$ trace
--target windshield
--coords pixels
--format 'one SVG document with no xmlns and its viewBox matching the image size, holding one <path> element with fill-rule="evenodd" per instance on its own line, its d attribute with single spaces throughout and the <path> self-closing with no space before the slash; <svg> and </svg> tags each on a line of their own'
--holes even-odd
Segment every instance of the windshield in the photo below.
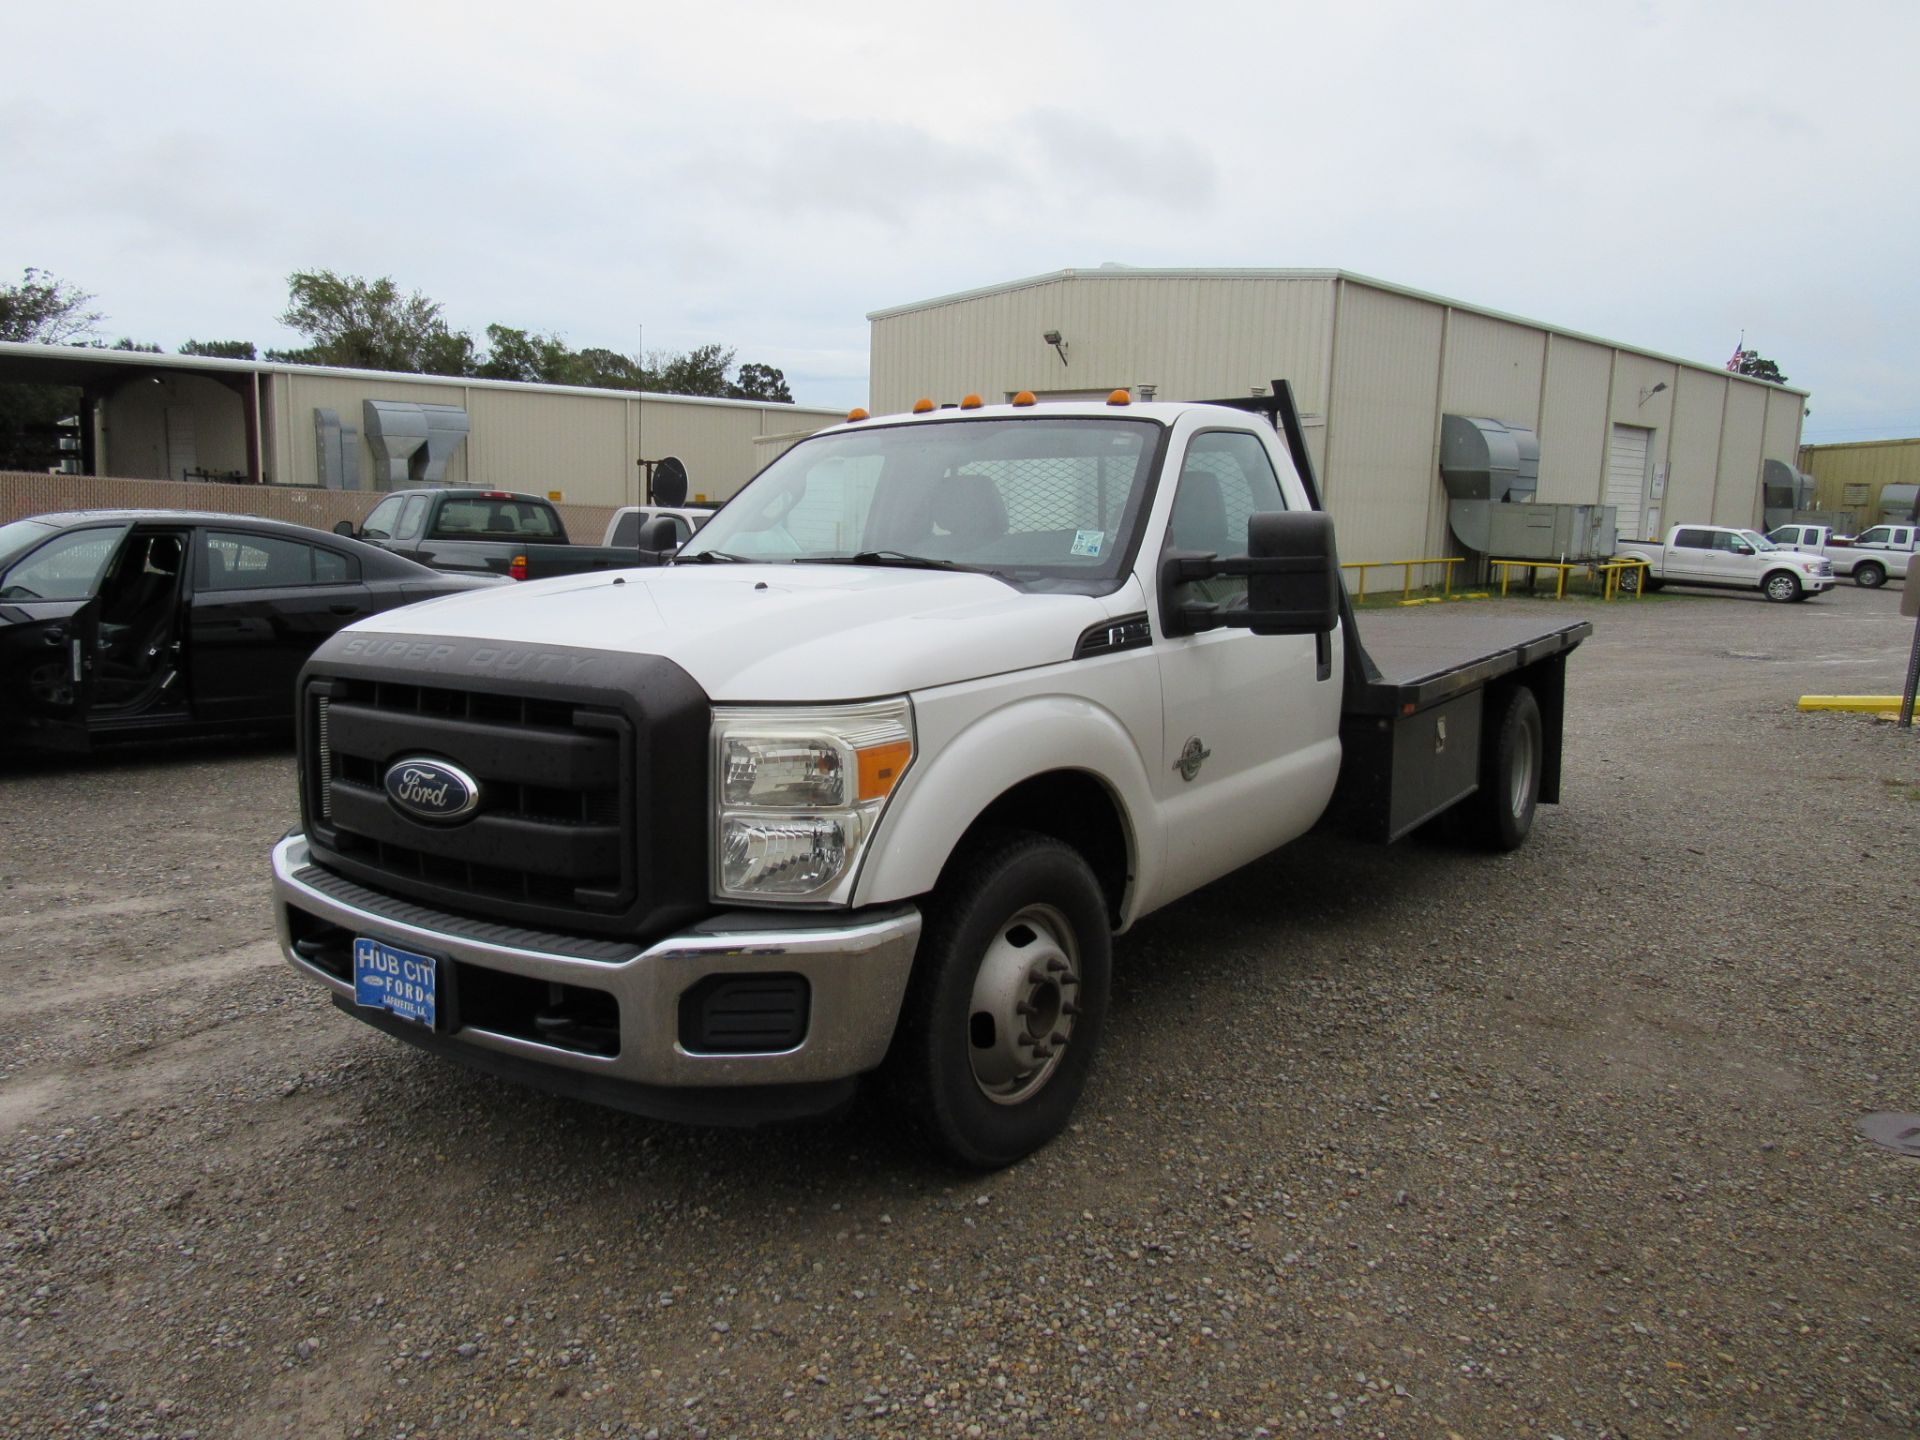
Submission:
<svg viewBox="0 0 1920 1440">
<path fill-rule="evenodd" d="M 1753 530 L 1743 530 L 1736 532 L 1758 551 L 1770 551 L 1781 548 L 1765 537 Z"/>
<path fill-rule="evenodd" d="M 837 433 L 802 442 L 771 465 L 681 548 L 676 561 L 822 562 L 968 569 L 993 574 L 1022 588 L 1100 594 L 1113 589 L 1130 557 L 1161 429 L 1155 422 L 1094 417 L 998 418 L 924 422 Z"/>
</svg>

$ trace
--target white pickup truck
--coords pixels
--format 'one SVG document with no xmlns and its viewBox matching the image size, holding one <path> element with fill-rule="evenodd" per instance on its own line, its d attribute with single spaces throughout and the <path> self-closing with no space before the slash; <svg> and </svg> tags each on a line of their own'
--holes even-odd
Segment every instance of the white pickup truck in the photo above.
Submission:
<svg viewBox="0 0 1920 1440">
<path fill-rule="evenodd" d="M 1145 914 L 1302 835 L 1324 819 L 1362 837 L 1390 841 L 1454 808 L 1479 842 L 1510 850 L 1559 792 L 1565 660 L 1590 625 L 1491 605 L 1371 617 L 1361 646 L 1285 382 L 1273 398 L 1229 404 L 1013 401 L 870 420 L 863 412 L 794 446 L 692 537 L 668 565 L 514 586 L 504 603 L 438 603 L 347 630 L 319 650 L 300 678 L 302 828 L 273 852 L 279 936 L 288 961 L 354 1016 L 424 1048 L 530 1083 L 657 1117 L 741 1123 L 831 1110 L 873 1071 L 940 1150 L 973 1167 L 1009 1164 L 1063 1128 L 1092 1064 L 1108 999 L 1111 937 Z"/>
<path fill-rule="evenodd" d="M 1875 525 L 1852 539 L 1836 537 L 1828 526 L 1793 524 L 1776 528 L 1766 537 L 1778 546 L 1828 558 L 1837 576 L 1852 578 L 1862 588 L 1879 588 L 1890 578 L 1906 580 L 1920 527 L 1898 524 Z"/>
<path fill-rule="evenodd" d="M 1835 583 L 1831 562 L 1821 557 L 1784 549 L 1751 529 L 1705 525 L 1675 525 L 1669 532 L 1665 543 L 1636 542 L 1620 547 L 1616 558 L 1648 561 L 1647 588 L 1655 591 L 1668 584 L 1719 588 L 1758 589 L 1771 601 L 1795 602 L 1831 589 Z M 1629 592 L 1637 590 L 1641 577 L 1631 568 L 1622 573 L 1621 588 Z"/>
</svg>

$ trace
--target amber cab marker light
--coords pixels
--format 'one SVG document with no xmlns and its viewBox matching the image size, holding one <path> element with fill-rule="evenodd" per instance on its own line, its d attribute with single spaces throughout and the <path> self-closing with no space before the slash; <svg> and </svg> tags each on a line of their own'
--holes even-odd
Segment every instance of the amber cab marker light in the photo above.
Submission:
<svg viewBox="0 0 1920 1440">
<path fill-rule="evenodd" d="M 1108 396 L 1107 403 L 1111 406 L 1123 406 L 1131 404 L 1131 396 L 1129 391 L 1125 389 L 1116 389 Z"/>
<path fill-rule="evenodd" d="M 981 396 L 977 394 L 967 394 L 960 403 L 960 409 L 967 410 L 981 408 L 984 402 Z"/>
<path fill-rule="evenodd" d="M 923 414 L 931 412 L 936 408 L 933 400 L 925 396 L 915 401 L 912 407 L 912 414 Z"/>
<path fill-rule="evenodd" d="M 1033 392 L 1023 390 L 1015 395 L 1011 401 L 1012 405 L 1019 407 L 1032 406 L 1037 403 L 1036 398 Z"/>
<path fill-rule="evenodd" d="M 848 423 L 863 421 L 869 418 L 869 413 L 865 408 L 855 407 L 848 412 L 846 419 Z"/>
</svg>

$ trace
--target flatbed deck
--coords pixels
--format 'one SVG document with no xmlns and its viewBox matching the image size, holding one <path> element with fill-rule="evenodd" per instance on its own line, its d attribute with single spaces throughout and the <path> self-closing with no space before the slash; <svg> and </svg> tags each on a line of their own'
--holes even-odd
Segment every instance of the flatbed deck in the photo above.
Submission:
<svg viewBox="0 0 1920 1440">
<path fill-rule="evenodd" d="M 1367 612 L 1353 620 L 1347 644 L 1359 643 L 1370 666 L 1362 662 L 1360 683 L 1350 684 L 1345 708 L 1349 714 L 1395 716 L 1417 712 L 1529 664 L 1572 650 L 1593 632 L 1591 622 L 1542 616 L 1538 602 L 1470 602 Z"/>
</svg>

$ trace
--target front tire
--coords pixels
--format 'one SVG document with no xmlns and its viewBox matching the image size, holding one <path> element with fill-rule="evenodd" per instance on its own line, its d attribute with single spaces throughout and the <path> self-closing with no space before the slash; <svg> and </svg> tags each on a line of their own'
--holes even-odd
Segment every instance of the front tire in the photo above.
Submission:
<svg viewBox="0 0 1920 1440">
<path fill-rule="evenodd" d="M 1042 1147 L 1066 1126 L 1093 1063 L 1110 988 L 1111 944 L 1106 897 L 1083 857 L 1063 842 L 1028 831 L 993 835 L 956 858 L 926 906 L 926 921 L 889 1068 L 895 1091 L 934 1146 L 957 1164 L 981 1170 L 1003 1167 Z"/>
<path fill-rule="evenodd" d="M 1801 598 L 1802 588 L 1797 578 L 1787 571 L 1776 571 L 1765 578 L 1762 588 L 1767 600 L 1780 603 L 1793 603 Z"/>
<path fill-rule="evenodd" d="M 1515 850 L 1527 840 L 1535 817 L 1545 753 L 1543 722 L 1537 701 L 1529 688 L 1520 684 L 1509 691 L 1500 718 L 1483 732 L 1480 788 L 1470 803 L 1475 807 L 1472 816 L 1475 839 L 1485 848 L 1500 852 Z"/>
<path fill-rule="evenodd" d="M 1856 567 L 1853 577 L 1859 588 L 1878 589 L 1886 583 L 1887 575 L 1885 568 L 1877 562 L 1863 562 Z"/>
</svg>

